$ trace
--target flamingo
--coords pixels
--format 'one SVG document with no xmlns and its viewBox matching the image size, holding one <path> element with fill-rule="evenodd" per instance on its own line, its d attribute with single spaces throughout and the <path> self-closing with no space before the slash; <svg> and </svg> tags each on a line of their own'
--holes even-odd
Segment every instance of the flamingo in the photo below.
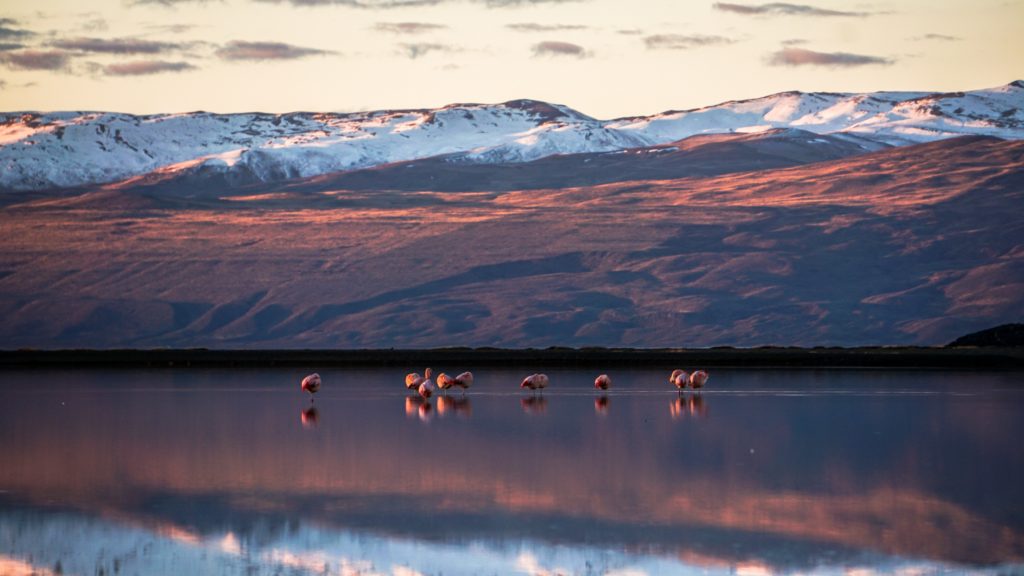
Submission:
<svg viewBox="0 0 1024 576">
<path fill-rule="evenodd" d="M 432 369 L 428 368 L 425 371 L 425 379 L 420 384 L 417 389 L 418 394 L 425 399 L 430 398 L 436 388 L 434 382 L 430 377 Z"/>
<path fill-rule="evenodd" d="M 681 391 L 685 389 L 689 381 L 689 376 L 686 371 L 678 369 L 674 370 L 669 378 L 669 382 L 677 387 Z"/>
<path fill-rule="evenodd" d="M 313 402 L 313 395 L 318 392 L 321 385 L 321 378 L 318 372 L 305 376 L 301 382 L 301 390 L 311 394 L 311 402 Z"/>
<path fill-rule="evenodd" d="M 432 372 L 431 368 L 426 368 L 424 376 L 421 376 L 417 373 L 410 373 L 406 375 L 405 382 L 406 388 L 410 390 L 417 390 L 424 380 L 431 378 Z"/>
<path fill-rule="evenodd" d="M 455 377 L 454 382 L 455 385 L 460 387 L 464 391 L 470 387 L 473 383 L 474 379 L 472 372 L 467 371 L 462 373 Z"/>
<path fill-rule="evenodd" d="M 537 390 L 543 390 L 549 383 L 548 375 L 536 373 L 525 378 L 521 383 L 520 387 L 536 391 Z"/>
<path fill-rule="evenodd" d="M 441 390 L 446 394 L 448 389 L 456 385 L 455 379 L 442 372 L 438 376 L 436 380 L 437 387 Z"/>
<path fill-rule="evenodd" d="M 610 377 L 606 374 L 601 374 L 595 379 L 594 384 L 595 388 L 602 390 L 607 390 L 611 385 L 611 381 Z"/>
<path fill-rule="evenodd" d="M 705 385 L 709 378 L 708 373 L 702 370 L 695 370 L 690 376 L 689 380 L 690 386 L 694 389 L 700 389 Z"/>
</svg>

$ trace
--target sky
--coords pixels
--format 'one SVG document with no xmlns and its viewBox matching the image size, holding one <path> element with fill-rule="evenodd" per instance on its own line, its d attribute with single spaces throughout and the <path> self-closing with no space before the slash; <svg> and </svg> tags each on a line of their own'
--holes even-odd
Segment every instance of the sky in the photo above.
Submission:
<svg viewBox="0 0 1024 576">
<path fill-rule="evenodd" d="M 195 111 L 228 112 L 353 111 L 402 108 L 431 108 L 459 102 L 497 102 L 525 98 L 561 103 L 601 119 L 692 108 L 789 90 L 847 92 L 886 90 L 960 91 L 998 86 L 1024 77 L 1024 0 L 897 0 L 873 2 L 720 2 L 699 0 L 91 0 L 0 0 L 0 111 L 96 110 L 142 113 Z"/>
</svg>

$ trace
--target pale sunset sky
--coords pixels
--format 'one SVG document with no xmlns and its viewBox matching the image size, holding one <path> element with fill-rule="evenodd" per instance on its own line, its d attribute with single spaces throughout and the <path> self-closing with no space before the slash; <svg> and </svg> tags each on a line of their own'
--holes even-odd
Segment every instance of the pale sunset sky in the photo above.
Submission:
<svg viewBox="0 0 1024 576">
<path fill-rule="evenodd" d="M 458 102 L 496 102 L 524 98 L 558 102 L 601 119 L 696 107 L 783 91 L 967 90 L 997 86 L 1024 77 L 1024 0 L 899 0 L 868 2 L 727 2 L 675 0 L 0 0 L 0 111 L 98 110 L 143 113 L 194 111 L 233 112 L 345 111 L 435 107 Z"/>
</svg>

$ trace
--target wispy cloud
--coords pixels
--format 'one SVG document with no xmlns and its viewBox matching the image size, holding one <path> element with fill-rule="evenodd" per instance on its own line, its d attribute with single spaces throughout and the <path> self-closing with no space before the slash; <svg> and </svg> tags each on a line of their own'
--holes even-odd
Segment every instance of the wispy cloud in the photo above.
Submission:
<svg viewBox="0 0 1024 576">
<path fill-rule="evenodd" d="M 64 51 L 50 50 L 46 51 L 40 50 L 25 50 L 0 53 L 0 63 L 11 69 L 22 70 L 34 70 L 67 71 L 72 55 Z"/>
<path fill-rule="evenodd" d="M 364 9 L 388 9 L 430 6 L 454 2 L 456 0 L 251 0 L 256 2 L 277 4 L 286 3 L 295 6 L 313 7 L 318 6 L 341 6 Z M 510 8 L 548 4 L 558 4 L 585 1 L 583 0 L 469 0 L 475 3 L 484 5 L 490 8 Z"/>
<path fill-rule="evenodd" d="M 786 16 L 790 15 L 801 16 L 832 17 L 861 17 L 870 16 L 869 12 L 844 11 L 820 8 L 813 6 L 801 4 L 782 3 L 750 4 L 742 4 L 717 2 L 712 6 L 718 10 L 747 15 L 772 16 Z"/>
<path fill-rule="evenodd" d="M 378 22 L 373 28 L 378 31 L 399 34 L 406 34 L 413 35 L 439 31 L 449 27 L 443 24 L 420 22 Z"/>
<path fill-rule="evenodd" d="M 0 52 L 3 52 L 13 50 L 17 50 L 25 47 L 25 45 L 16 43 L 0 43 Z"/>
<path fill-rule="evenodd" d="M 579 58 L 585 58 L 591 56 L 582 46 L 572 43 L 560 41 L 545 41 L 533 45 L 532 52 L 535 57 L 556 56 L 565 56 Z"/>
<path fill-rule="evenodd" d="M 181 23 L 177 24 L 151 24 L 146 26 L 147 29 L 157 33 L 180 34 L 193 30 L 197 27 L 195 24 L 186 24 Z"/>
<path fill-rule="evenodd" d="M 621 29 L 616 32 L 622 35 L 641 35 L 645 32 L 641 29 Z"/>
<path fill-rule="evenodd" d="M 798 48 L 785 48 L 770 55 L 768 63 L 774 66 L 802 66 L 806 65 L 836 67 L 851 67 L 869 65 L 888 65 L 893 64 L 894 60 L 875 56 L 838 52 L 827 53 Z"/>
<path fill-rule="evenodd" d="M 131 0 L 129 4 L 132 5 L 155 5 L 167 7 L 172 7 L 181 4 L 203 4 L 215 1 L 221 1 L 219 0 Z"/>
<path fill-rule="evenodd" d="M 714 35 L 698 35 L 660 34 L 648 36 L 643 40 L 648 49 L 686 50 L 699 47 L 716 45 L 731 44 L 736 41 L 730 38 Z"/>
<path fill-rule="evenodd" d="M 286 3 L 295 6 L 315 7 L 316 6 L 345 6 L 354 8 L 373 9 L 389 9 L 411 7 L 429 6 L 440 4 L 443 0 L 252 0 L 256 2 L 277 4 Z"/>
<path fill-rule="evenodd" d="M 951 42 L 962 41 L 961 37 L 943 34 L 933 33 L 930 33 L 919 36 L 910 38 L 911 40 L 918 41 L 942 41 Z"/>
<path fill-rule="evenodd" d="M 432 52 L 456 52 L 461 50 L 457 47 L 446 44 L 421 42 L 422 43 L 403 43 L 399 45 L 399 53 L 411 59 L 416 59 L 427 55 Z"/>
<path fill-rule="evenodd" d="M 156 60 L 150 60 L 148 61 L 137 61 L 111 64 L 104 67 L 103 71 L 106 75 L 115 76 L 133 76 L 148 75 L 171 72 L 180 72 L 198 69 L 197 67 L 189 63 L 181 61 L 175 62 Z"/>
<path fill-rule="evenodd" d="M 312 48 L 302 47 L 276 42 L 260 42 L 232 41 L 217 49 L 214 53 L 221 59 L 232 61 L 292 60 L 307 57 L 334 54 L 334 52 Z"/>
<path fill-rule="evenodd" d="M 786 46 L 803 45 L 808 43 L 807 39 L 796 38 L 788 39 L 781 42 L 782 45 Z"/>
<path fill-rule="evenodd" d="M 549 32 L 572 31 L 589 29 L 589 27 L 584 25 L 566 24 L 544 24 L 532 22 L 527 22 L 523 23 L 517 23 L 507 24 L 506 28 L 519 32 L 525 32 L 529 33 L 538 32 Z"/>
<path fill-rule="evenodd" d="M 80 37 L 51 41 L 49 45 L 59 49 L 84 52 L 114 54 L 157 54 L 184 48 L 182 44 L 144 40 L 133 38 L 113 38 L 109 39 Z"/>
<path fill-rule="evenodd" d="M 19 25 L 18 21 L 10 18 L 2 18 L 0 21 L 0 40 L 14 40 L 27 38 L 37 35 L 33 32 L 26 29 L 15 27 Z"/>
</svg>

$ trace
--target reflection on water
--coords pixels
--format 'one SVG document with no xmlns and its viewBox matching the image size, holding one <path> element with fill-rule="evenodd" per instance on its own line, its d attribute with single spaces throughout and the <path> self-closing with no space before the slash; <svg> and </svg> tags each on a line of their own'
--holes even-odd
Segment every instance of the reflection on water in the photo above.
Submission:
<svg viewBox="0 0 1024 576">
<path fill-rule="evenodd" d="M 319 410 L 314 406 L 313 406 L 301 411 L 300 421 L 303 427 L 308 429 L 315 428 L 319 421 Z"/>
<path fill-rule="evenodd" d="M 716 371 L 711 389 L 680 394 L 665 382 L 665 372 L 625 371 L 611 374 L 616 388 L 594 397 L 592 373 L 555 372 L 544 395 L 518 389 L 523 372 L 478 370 L 470 393 L 424 399 L 409 395 L 401 383 L 405 371 L 325 372 L 315 408 L 297 391 L 303 371 L 5 372 L 0 392 L 0 573 L 323 574 L 786 573 L 975 571 L 982 574 L 1024 571 L 1024 493 L 1017 487 L 1023 474 L 1024 392 L 1019 375 L 1005 373 Z"/>
</svg>

